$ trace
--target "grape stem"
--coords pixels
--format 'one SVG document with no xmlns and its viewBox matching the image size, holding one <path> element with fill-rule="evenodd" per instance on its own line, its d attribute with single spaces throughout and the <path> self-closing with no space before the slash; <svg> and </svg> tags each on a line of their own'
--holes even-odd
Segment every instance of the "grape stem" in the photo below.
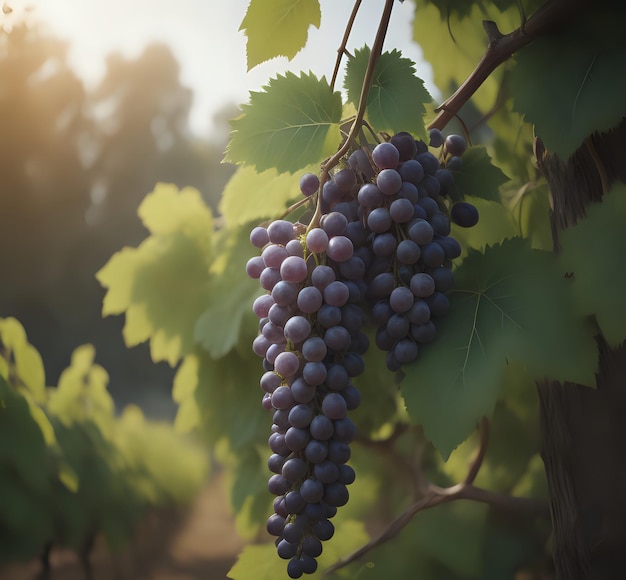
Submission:
<svg viewBox="0 0 626 580">
<path fill-rule="evenodd" d="M 483 25 L 489 39 L 489 43 L 483 56 L 474 70 L 451 97 L 445 100 L 436 110 L 439 115 L 429 124 L 428 129 L 436 128 L 442 130 L 458 113 L 460 109 L 472 96 L 497 67 L 508 59 L 516 52 L 529 44 L 539 37 L 549 32 L 556 26 L 582 9 L 589 4 L 591 0 L 549 0 L 541 6 L 518 28 L 508 34 L 502 34 L 494 21 L 484 21 Z"/>
<path fill-rule="evenodd" d="M 541 517 L 546 519 L 550 517 L 549 507 L 546 501 L 530 498 L 516 497 L 503 493 L 495 492 L 478 487 L 473 484 L 483 462 L 487 450 L 489 435 L 489 424 L 487 419 L 483 418 L 480 427 L 480 440 L 476 456 L 470 464 L 467 475 L 461 483 L 445 488 L 427 482 L 421 490 L 421 497 L 398 516 L 386 527 L 382 533 L 347 556 L 338 560 L 323 573 L 328 575 L 350 564 L 384 543 L 396 537 L 412 520 L 420 512 L 440 504 L 446 503 L 457 500 L 470 500 L 488 504 L 496 509 L 529 517 Z"/>
<path fill-rule="evenodd" d="M 330 171 L 349 150 L 361 130 L 365 114 L 368 96 L 376 64 L 380 56 L 388 28 L 392 10 L 395 0 L 385 0 L 385 5 L 373 45 L 371 50 L 359 100 L 357 112 L 345 141 L 336 153 L 322 164 L 316 211 L 307 229 L 318 227 L 321 214 L 323 185 L 330 179 Z"/>
<path fill-rule="evenodd" d="M 355 4 L 346 27 L 341 44 L 337 51 L 338 53 L 330 85 L 331 92 L 334 92 L 334 88 L 343 55 L 347 53 L 347 44 L 359 9 L 362 2 L 362 0 L 356 0 Z"/>
</svg>

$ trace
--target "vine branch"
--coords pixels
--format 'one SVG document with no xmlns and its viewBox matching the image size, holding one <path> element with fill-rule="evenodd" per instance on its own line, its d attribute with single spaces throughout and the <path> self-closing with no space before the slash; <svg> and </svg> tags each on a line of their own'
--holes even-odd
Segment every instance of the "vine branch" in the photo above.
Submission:
<svg viewBox="0 0 626 580">
<path fill-rule="evenodd" d="M 355 4 L 346 27 L 341 44 L 337 51 L 338 53 L 330 85 L 331 92 L 334 92 L 334 88 L 343 55 L 346 53 L 348 40 L 352 30 L 354 22 L 360 7 L 362 0 L 356 0 Z"/>
<path fill-rule="evenodd" d="M 436 128 L 441 130 L 457 115 L 460 109 L 474 94 L 497 67 L 508 59 L 516 52 L 551 30 L 558 24 L 572 16 L 586 5 L 590 4 L 590 0 L 549 0 L 539 8 L 518 28 L 508 34 L 504 35 L 499 31 L 495 22 L 489 20 L 482 22 L 489 40 L 486 51 L 474 70 L 456 91 L 437 108 L 438 116 L 429 124 L 428 129 Z"/>
<path fill-rule="evenodd" d="M 329 172 L 349 150 L 361 128 L 365 114 L 368 96 L 376 64 L 382 52 L 382 49 L 388 28 L 394 0 L 385 0 L 385 5 L 373 45 L 371 51 L 361 91 L 357 113 L 353 121 L 349 132 L 344 142 L 337 152 L 322 164 L 321 170 L 320 187 L 318 193 L 318 201 L 316 211 L 309 225 L 309 228 L 317 227 L 321 213 L 321 195 L 324 183 L 329 180 Z"/>
<path fill-rule="evenodd" d="M 486 453 L 489 436 L 489 421 L 484 417 L 480 426 L 480 440 L 476 456 L 469 466 L 467 475 L 461 483 L 448 487 L 443 488 L 428 482 L 422 496 L 397 517 L 377 536 L 347 556 L 337 561 L 324 572 L 326 576 L 355 561 L 377 547 L 396 537 L 413 519 L 420 512 L 442 504 L 457 500 L 470 500 L 488 504 L 499 510 L 514 513 L 546 518 L 550 517 L 548 502 L 541 500 L 512 496 L 508 494 L 491 491 L 472 485 L 482 465 Z"/>
</svg>

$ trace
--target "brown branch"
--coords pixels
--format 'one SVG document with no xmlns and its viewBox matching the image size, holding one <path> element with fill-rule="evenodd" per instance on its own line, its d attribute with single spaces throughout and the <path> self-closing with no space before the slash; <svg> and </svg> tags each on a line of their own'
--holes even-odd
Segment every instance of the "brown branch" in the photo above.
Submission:
<svg viewBox="0 0 626 580">
<path fill-rule="evenodd" d="M 483 23 L 489 39 L 489 43 L 485 53 L 474 70 L 453 95 L 436 109 L 439 113 L 435 119 L 429 124 L 428 129 L 437 128 L 441 130 L 455 117 L 460 109 L 474 94 L 497 67 L 508 59 L 516 52 L 548 32 L 588 4 L 591 0 L 549 0 L 524 22 L 522 26 L 508 34 L 502 35 L 494 22 L 487 21 Z"/>
<path fill-rule="evenodd" d="M 365 114 L 367 100 L 375 68 L 382 51 L 383 44 L 386 36 L 392 10 L 394 4 L 394 0 L 385 0 L 385 5 L 373 45 L 370 54 L 368 64 L 363 82 L 357 113 L 352 124 L 348 135 L 343 144 L 335 154 L 323 163 L 321 169 L 320 186 L 318 194 L 318 201 L 316 211 L 309 225 L 309 228 L 317 227 L 321 214 L 323 184 L 329 179 L 329 172 L 349 150 L 361 128 Z"/>
<path fill-rule="evenodd" d="M 389 524 L 382 533 L 347 556 L 337 561 L 324 572 L 325 575 L 335 572 L 360 558 L 377 547 L 396 537 L 412 520 L 418 513 L 441 504 L 457 500 L 472 500 L 487 504 L 502 511 L 535 517 L 550 518 L 548 502 L 531 498 L 516 497 L 483 489 L 465 483 L 461 483 L 444 489 L 430 483 L 427 491 L 422 498 L 410 506 Z"/>
<path fill-rule="evenodd" d="M 467 476 L 464 480 L 464 484 L 472 485 L 482 465 L 487 449 L 489 437 L 489 420 L 484 416 L 479 427 L 480 439 L 478 450 L 476 456 L 470 465 Z"/>
<path fill-rule="evenodd" d="M 473 483 L 482 465 L 487 449 L 489 437 L 489 422 L 487 418 L 483 418 L 480 425 L 480 440 L 476 456 L 469 466 L 467 475 L 461 483 L 448 487 L 443 488 L 429 482 L 421 488 L 423 492 L 421 497 L 387 525 L 385 529 L 377 536 L 350 554 L 336 562 L 323 573 L 327 575 L 350 564 L 377 547 L 396 537 L 412 520 L 420 512 L 440 504 L 458 500 L 469 500 L 485 503 L 501 511 L 534 517 L 550 518 L 548 502 L 531 498 L 516 497 L 503 493 L 494 492 L 474 486 Z"/>
<path fill-rule="evenodd" d="M 334 88 L 343 55 L 347 52 L 347 43 L 356 17 L 361 4 L 363 0 L 356 0 L 355 4 L 345 30 L 341 45 L 337 50 L 338 54 L 335 64 L 335 66 L 330 84 L 331 92 L 334 92 Z"/>
</svg>

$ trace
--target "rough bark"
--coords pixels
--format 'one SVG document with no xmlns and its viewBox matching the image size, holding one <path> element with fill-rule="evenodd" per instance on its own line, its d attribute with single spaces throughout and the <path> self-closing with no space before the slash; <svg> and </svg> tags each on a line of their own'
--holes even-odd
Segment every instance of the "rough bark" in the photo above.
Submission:
<svg viewBox="0 0 626 580">
<path fill-rule="evenodd" d="M 538 384 L 541 411 L 542 453 L 547 475 L 554 533 L 553 552 L 557 578 L 563 580 L 625 578 L 626 574 L 626 411 L 626 344 L 617 349 L 610 349 L 599 333 L 597 339 L 600 356 L 596 390 L 570 383 L 545 382 Z M 591 136 L 566 163 L 545 151 L 540 139 L 536 143 L 536 153 L 539 168 L 550 184 L 552 209 L 551 220 L 555 251 L 559 250 L 559 233 L 584 217 L 588 204 L 601 200 L 603 195 L 615 180 L 626 181 L 626 121 L 611 132 Z M 581 260 L 593 258 L 581 255 Z"/>
</svg>

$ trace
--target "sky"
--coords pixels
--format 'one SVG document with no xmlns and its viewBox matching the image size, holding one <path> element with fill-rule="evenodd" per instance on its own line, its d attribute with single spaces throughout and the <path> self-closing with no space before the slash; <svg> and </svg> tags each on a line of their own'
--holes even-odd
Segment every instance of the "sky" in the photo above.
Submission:
<svg viewBox="0 0 626 580">
<path fill-rule="evenodd" d="M 262 64 L 247 72 L 245 35 L 238 30 L 250 0 L 13 0 L 8 3 L 18 10 L 20 5 L 30 5 L 35 18 L 44 22 L 54 34 L 70 42 L 69 61 L 88 87 L 94 86 L 104 74 L 105 56 L 116 50 L 131 58 L 137 56 L 147 44 L 157 41 L 169 44 L 180 64 L 182 83 L 194 90 L 194 102 L 190 122 L 192 130 L 200 136 L 210 138 L 215 129 L 212 120 L 215 113 L 230 103 L 246 103 L 250 91 L 260 90 L 269 79 L 284 71 L 311 71 L 330 80 L 341 40 L 354 0 L 321 0 L 322 20 L 320 29 L 310 27 L 308 45 L 291 61 L 280 57 Z M 414 7 L 413 2 L 395 3 L 384 50 L 400 49 L 404 55 L 417 63 L 417 73 L 425 82 L 431 94 L 435 94 L 430 66 L 423 62 L 420 48 L 411 39 L 411 25 Z M 348 45 L 348 50 L 372 44 L 384 2 L 380 0 L 364 0 Z"/>
</svg>

